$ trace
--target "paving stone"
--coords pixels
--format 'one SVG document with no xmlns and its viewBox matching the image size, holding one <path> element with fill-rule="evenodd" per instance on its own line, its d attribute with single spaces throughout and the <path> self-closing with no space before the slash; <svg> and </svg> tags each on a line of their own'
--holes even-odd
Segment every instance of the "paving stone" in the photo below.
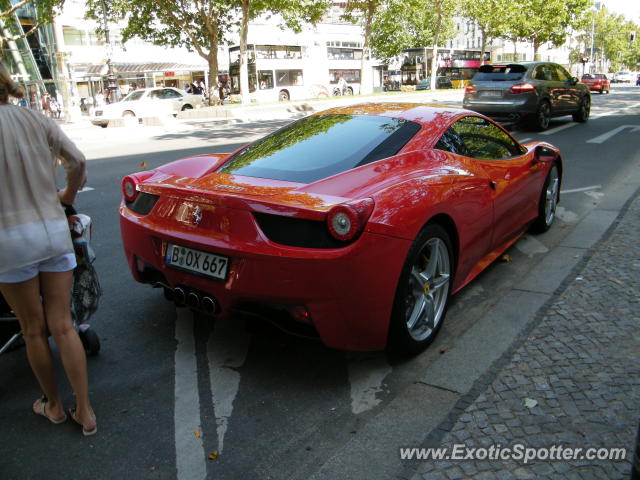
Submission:
<svg viewBox="0 0 640 480">
<path fill-rule="evenodd" d="M 609 237 L 597 247 L 588 252 L 586 262 L 575 276 L 583 281 L 572 280 L 562 293 L 552 300 L 527 337 L 501 364 L 500 370 L 476 398 L 463 399 L 467 407 L 448 429 L 454 432 L 443 435 L 442 444 L 462 443 L 467 447 L 482 447 L 488 449 L 495 444 L 507 449 L 520 442 L 526 447 L 550 447 L 554 445 L 583 448 L 617 447 L 632 448 L 640 414 L 640 298 L 640 197 L 634 200 Z M 629 478 L 630 460 L 621 461 L 577 460 L 536 461 L 496 460 L 454 461 L 445 466 L 437 462 L 432 470 L 418 469 L 424 479 L 434 480 L 437 473 L 447 474 L 446 478 L 555 479 L 572 480 Z M 539 404 L 530 410 L 524 406 L 524 398 L 534 398 Z M 630 267 L 632 259 L 638 267 Z"/>
</svg>

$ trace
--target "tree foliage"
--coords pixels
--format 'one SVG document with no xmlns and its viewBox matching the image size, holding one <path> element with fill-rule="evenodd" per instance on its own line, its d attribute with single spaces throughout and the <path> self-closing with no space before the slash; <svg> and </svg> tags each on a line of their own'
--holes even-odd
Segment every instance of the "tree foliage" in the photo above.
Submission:
<svg viewBox="0 0 640 480">
<path fill-rule="evenodd" d="M 3 48 L 5 42 L 17 40 L 31 34 L 35 33 L 40 25 L 44 25 L 52 22 L 55 15 L 59 12 L 65 0 L 20 0 L 14 3 L 10 0 L 0 0 L 0 59 L 2 56 Z M 20 8 L 30 8 L 34 11 L 35 24 L 24 34 L 16 23 L 15 14 Z"/>
<path fill-rule="evenodd" d="M 176 47 L 181 46 L 196 52 L 209 63 L 209 85 L 217 86 L 218 66 L 218 45 L 222 43 L 231 23 L 230 10 L 226 3 L 221 0 L 87 0 L 87 15 L 100 21 L 104 17 L 113 21 L 126 20 L 126 25 L 122 32 L 124 42 L 136 36 L 157 45 Z"/>
<path fill-rule="evenodd" d="M 534 50 L 535 57 L 540 47 L 546 43 L 550 43 L 555 46 L 563 45 L 567 39 L 569 28 L 583 28 L 586 21 L 588 9 L 591 5 L 591 0 L 513 0 L 513 9 L 508 10 L 506 16 L 507 23 L 503 34 L 505 38 L 519 40 L 523 39 L 532 42 Z"/>
<path fill-rule="evenodd" d="M 616 71 L 625 66 L 632 70 L 636 69 L 640 58 L 640 41 L 631 39 L 632 32 L 640 33 L 640 26 L 631 21 L 626 20 L 624 16 L 609 12 L 604 5 L 598 11 L 594 10 L 589 13 L 584 31 L 577 36 L 578 46 L 572 50 L 570 56 L 572 63 L 578 63 L 582 57 L 590 58 L 590 62 L 596 63 L 598 70 L 605 70 L 607 63 L 612 71 Z M 593 54 L 590 50 L 593 42 Z"/>
<path fill-rule="evenodd" d="M 481 2 L 477 0 L 462 0 L 461 7 L 461 14 L 466 18 L 475 22 L 480 33 L 481 37 L 481 52 L 485 52 L 487 45 L 494 39 L 503 36 L 507 33 L 508 25 L 507 19 L 514 14 L 514 3 L 510 0 L 486 0 Z M 482 55 L 481 63 L 484 63 L 484 55 Z"/>
</svg>

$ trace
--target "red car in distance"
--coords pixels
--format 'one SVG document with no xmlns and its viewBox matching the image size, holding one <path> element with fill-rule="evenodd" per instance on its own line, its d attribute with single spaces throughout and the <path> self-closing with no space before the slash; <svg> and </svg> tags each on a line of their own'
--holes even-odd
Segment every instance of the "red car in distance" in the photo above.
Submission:
<svg viewBox="0 0 640 480">
<path fill-rule="evenodd" d="M 124 177 L 120 219 L 124 251 L 135 280 L 164 288 L 166 296 L 180 305 L 215 316 L 242 312 L 309 329 L 329 347 L 347 350 L 379 350 L 388 345 L 412 355 L 428 345 L 442 325 L 450 296 L 460 290 L 531 227 L 544 232 L 554 221 L 563 168 L 560 150 L 544 142 L 519 143 L 505 129 L 480 114 L 460 109 L 425 104 L 379 103 L 336 108 L 308 116 L 230 154 L 211 154 L 187 158 Z"/>
<path fill-rule="evenodd" d="M 610 81 L 605 74 L 584 74 L 579 82 L 588 86 L 590 91 L 598 92 L 601 94 L 610 93 Z"/>
</svg>

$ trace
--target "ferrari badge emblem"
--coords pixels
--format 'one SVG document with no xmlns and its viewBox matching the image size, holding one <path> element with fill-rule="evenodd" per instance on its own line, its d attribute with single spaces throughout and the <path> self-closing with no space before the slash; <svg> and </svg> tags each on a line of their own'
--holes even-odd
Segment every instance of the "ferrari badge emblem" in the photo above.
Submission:
<svg viewBox="0 0 640 480">
<path fill-rule="evenodd" d="M 202 212 L 200 207 L 196 206 L 194 210 L 191 214 L 192 220 L 194 225 L 199 225 L 202 219 Z"/>
</svg>

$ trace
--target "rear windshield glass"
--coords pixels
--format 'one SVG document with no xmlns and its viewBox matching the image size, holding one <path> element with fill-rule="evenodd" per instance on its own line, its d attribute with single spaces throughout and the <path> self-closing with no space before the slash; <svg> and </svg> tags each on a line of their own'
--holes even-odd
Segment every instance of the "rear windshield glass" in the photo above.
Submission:
<svg viewBox="0 0 640 480">
<path fill-rule="evenodd" d="M 589 74 L 586 74 L 582 76 L 582 79 L 591 79 L 595 78 L 593 76 Z"/>
<path fill-rule="evenodd" d="M 217 171 L 225 173 L 303 183 L 310 183 L 354 168 L 358 166 L 395 155 L 420 129 L 420 125 L 415 122 L 380 116 L 335 114 L 311 116 L 291 124 L 250 145 L 236 154 Z"/>
<path fill-rule="evenodd" d="M 510 64 L 506 65 L 482 65 L 473 78 L 474 81 L 501 81 L 520 80 L 524 75 L 527 70 L 525 66 L 516 64 Z"/>
</svg>

